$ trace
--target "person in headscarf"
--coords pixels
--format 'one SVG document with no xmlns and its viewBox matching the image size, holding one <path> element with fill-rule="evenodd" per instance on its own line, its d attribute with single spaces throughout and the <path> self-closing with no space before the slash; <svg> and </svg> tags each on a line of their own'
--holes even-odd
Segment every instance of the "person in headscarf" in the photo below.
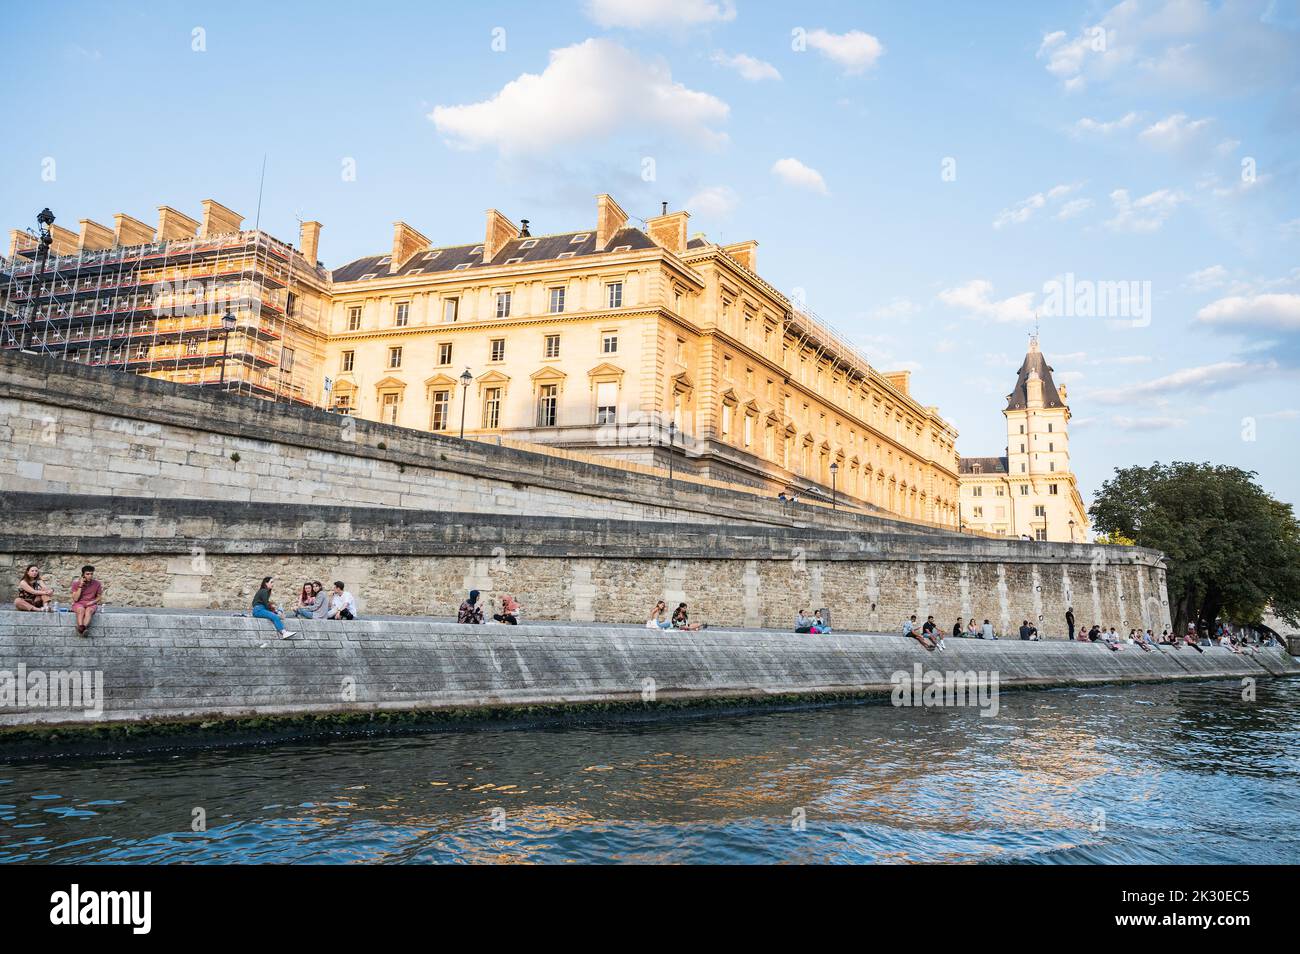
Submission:
<svg viewBox="0 0 1300 954">
<path fill-rule="evenodd" d="M 499 623 L 514 625 L 518 625 L 518 616 L 520 612 L 520 605 L 511 594 L 507 594 L 502 597 L 502 612 L 498 614 L 493 614 L 493 619 Z"/>
<path fill-rule="evenodd" d="M 457 623 L 468 624 L 482 624 L 484 620 L 484 611 L 482 606 L 478 604 L 480 593 L 477 589 L 470 591 L 468 599 L 461 604 L 458 611 Z"/>
</svg>

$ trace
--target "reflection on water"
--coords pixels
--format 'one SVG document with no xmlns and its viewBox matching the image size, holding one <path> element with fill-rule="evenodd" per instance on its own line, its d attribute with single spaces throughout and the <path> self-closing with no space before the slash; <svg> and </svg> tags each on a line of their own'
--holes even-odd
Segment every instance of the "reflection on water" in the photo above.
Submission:
<svg viewBox="0 0 1300 954">
<path fill-rule="evenodd" d="M 460 731 L 0 766 L 0 862 L 644 862 L 885 862 L 960 861 L 1294 863 L 1300 859 L 1300 755 L 1300 682 L 1265 682 L 1255 703 L 1242 702 L 1237 683 L 1117 687 L 1003 694 L 999 716 L 983 720 L 975 709 L 897 709 L 881 704 L 601 725 Z M 206 813 L 207 832 L 190 830 L 196 808 Z"/>
</svg>

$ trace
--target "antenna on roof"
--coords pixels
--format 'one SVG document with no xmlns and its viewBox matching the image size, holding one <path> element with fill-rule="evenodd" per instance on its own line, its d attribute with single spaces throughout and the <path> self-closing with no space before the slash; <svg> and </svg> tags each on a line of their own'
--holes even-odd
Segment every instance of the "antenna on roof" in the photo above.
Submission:
<svg viewBox="0 0 1300 954">
<path fill-rule="evenodd" d="M 262 203 L 266 164 L 266 153 L 264 153 L 260 179 L 254 232 L 258 230 L 260 226 L 260 214 Z"/>
<path fill-rule="evenodd" d="M 661 215 L 666 215 L 668 210 L 668 205 L 667 201 L 661 201 Z"/>
</svg>

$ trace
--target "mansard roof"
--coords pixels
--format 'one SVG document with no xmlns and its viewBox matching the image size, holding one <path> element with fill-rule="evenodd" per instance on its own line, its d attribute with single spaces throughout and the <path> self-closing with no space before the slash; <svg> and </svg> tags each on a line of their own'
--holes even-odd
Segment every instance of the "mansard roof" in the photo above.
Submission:
<svg viewBox="0 0 1300 954">
<path fill-rule="evenodd" d="M 1008 457 L 961 457 L 959 464 L 959 474 L 1003 474 L 1008 473 Z"/>
<path fill-rule="evenodd" d="M 1058 392 L 1052 376 L 1052 369 L 1036 346 L 1027 353 L 1019 371 L 1015 387 L 1009 395 L 1006 410 L 1021 410 L 1028 407 L 1027 381 L 1031 371 L 1036 372 L 1042 381 L 1043 406 L 1048 408 L 1061 407 L 1065 405 Z"/>
</svg>

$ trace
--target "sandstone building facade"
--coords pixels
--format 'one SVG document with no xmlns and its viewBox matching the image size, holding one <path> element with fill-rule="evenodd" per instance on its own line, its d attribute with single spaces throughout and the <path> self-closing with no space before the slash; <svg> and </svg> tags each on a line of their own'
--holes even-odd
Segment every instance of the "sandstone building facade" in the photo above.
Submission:
<svg viewBox="0 0 1300 954">
<path fill-rule="evenodd" d="M 157 231 L 120 214 L 113 230 L 84 219 L 79 235 L 56 227 L 51 259 L 38 275 L 31 236 L 15 232 L 0 274 L 6 348 L 37 350 L 173 380 L 325 406 L 340 413 L 451 435 L 512 441 L 588 451 L 676 469 L 719 480 L 828 498 L 947 527 L 958 526 L 957 432 L 937 412 L 910 396 L 907 373 L 883 374 L 823 322 L 805 312 L 758 274 L 756 241 L 721 245 L 688 233 L 689 212 L 663 212 L 636 228 L 612 197 L 600 195 L 593 228 L 538 236 L 492 209 L 481 241 L 439 247 L 406 223 L 397 222 L 390 248 L 327 272 L 316 260 L 320 223 L 304 223 L 298 251 L 262 232 L 242 230 L 242 217 L 207 199 L 201 222 L 164 206 Z M 220 319 L 230 313 L 237 330 L 226 337 Z"/>
<path fill-rule="evenodd" d="M 1067 401 L 1067 387 L 1054 382 L 1051 368 L 1040 351 L 1036 334 L 1018 372 L 1016 384 L 1003 411 L 1008 430 L 1005 456 L 960 458 L 962 526 L 1006 536 L 1026 536 L 1039 541 L 1086 542 L 1089 524 L 1083 501 L 1070 466 L 1068 426 L 1071 414 Z"/>
</svg>

